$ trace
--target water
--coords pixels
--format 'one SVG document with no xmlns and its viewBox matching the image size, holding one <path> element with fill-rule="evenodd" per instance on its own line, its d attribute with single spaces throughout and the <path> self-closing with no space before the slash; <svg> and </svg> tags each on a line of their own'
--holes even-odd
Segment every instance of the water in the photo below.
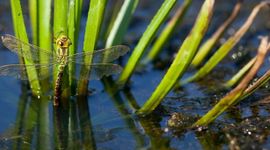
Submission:
<svg viewBox="0 0 270 150">
<path fill-rule="evenodd" d="M 130 86 L 117 93 L 111 93 L 101 81 L 91 81 L 88 88 L 94 90 L 86 97 L 73 96 L 69 101 L 70 104 L 58 110 L 52 109 L 52 101 L 46 96 L 42 96 L 41 99 L 33 98 L 25 86 L 19 81 L 10 77 L 0 77 L 0 149 L 26 148 L 39 149 L 45 146 L 49 149 L 61 148 L 79 149 L 83 148 L 88 149 L 201 149 L 225 149 L 234 148 L 269 149 L 269 136 L 270 130 L 269 121 L 270 106 L 268 102 L 269 89 L 262 88 L 222 115 L 206 129 L 188 129 L 191 124 L 215 105 L 218 100 L 226 94 L 227 90 L 221 90 L 221 84 L 232 76 L 238 70 L 246 57 L 253 56 L 259 40 L 254 37 L 263 33 L 269 33 L 269 27 L 265 21 L 269 20 L 269 12 L 263 12 L 254 25 L 252 30 L 242 39 L 235 49 L 207 78 L 200 82 L 188 84 L 180 89 L 170 92 L 163 102 L 151 115 L 144 117 L 138 117 L 134 113 L 149 97 L 164 75 L 171 60 L 167 58 L 178 49 L 178 42 L 183 40 L 194 22 L 194 13 L 200 8 L 201 2 L 195 2 L 188 14 L 185 23 L 172 38 L 172 43 L 166 51 L 160 57 L 160 63 L 162 67 L 156 68 L 157 64 L 149 64 L 144 72 L 136 73 L 131 77 Z M 136 19 L 132 21 L 138 23 L 131 26 L 124 42 L 132 47 L 146 27 L 153 14 L 158 8 L 160 1 L 152 9 L 150 1 L 141 4 L 136 15 Z M 12 34 L 12 24 L 8 2 L 0 2 L 0 12 L 6 16 L 0 16 L 0 32 Z M 214 20 L 208 34 L 214 31 L 220 23 L 220 15 L 225 18 L 232 6 L 231 2 L 219 1 L 216 7 L 219 16 L 213 16 Z M 13 63 L 17 63 L 17 57 L 1 46 L 0 57 L 0 65 Z M 256 2 L 245 4 L 245 8 L 233 26 L 235 28 L 241 25 Z M 175 127 L 169 126 L 167 122 L 175 112 L 181 116 L 181 122 Z M 238 50 L 245 55 L 239 55 L 238 62 L 231 57 Z M 269 62 L 267 59 L 259 74 L 260 75 L 268 69 Z M 128 59 L 127 55 L 124 60 Z"/>
</svg>

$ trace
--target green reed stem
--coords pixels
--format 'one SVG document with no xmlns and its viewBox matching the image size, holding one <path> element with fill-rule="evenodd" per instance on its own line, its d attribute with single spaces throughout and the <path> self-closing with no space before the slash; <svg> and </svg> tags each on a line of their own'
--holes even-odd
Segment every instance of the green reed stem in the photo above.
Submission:
<svg viewBox="0 0 270 150">
<path fill-rule="evenodd" d="M 11 6 L 13 23 L 14 27 L 15 34 L 18 38 L 27 43 L 29 42 L 28 39 L 25 26 L 24 20 L 21 7 L 20 1 L 16 0 L 10 0 Z M 38 79 L 38 75 L 36 71 L 26 69 L 32 91 L 35 96 L 40 96 L 40 89 L 41 89 L 39 81 L 36 79 Z M 24 59 L 24 63 L 27 65 L 31 65 L 35 63 L 30 59 Z M 23 46 L 22 48 L 24 48 Z"/>
<path fill-rule="evenodd" d="M 254 83 L 244 91 L 243 95 L 241 95 L 241 99 L 243 99 L 248 96 L 252 94 L 255 91 L 266 83 L 270 80 L 270 70 L 267 71 L 267 72 Z"/>
<path fill-rule="evenodd" d="M 122 85 L 125 84 L 132 74 L 135 68 L 144 52 L 147 47 L 150 43 L 155 34 L 160 26 L 164 21 L 169 13 L 176 2 L 176 0 L 165 0 L 160 8 L 154 17 L 144 33 L 139 42 L 135 48 L 125 67 L 118 80 L 118 83 Z"/>
<path fill-rule="evenodd" d="M 254 64 L 250 70 L 238 85 L 230 92 L 224 97 L 209 111 L 194 124 L 193 126 L 196 126 L 207 125 L 217 118 L 217 117 L 231 106 L 233 105 L 240 100 L 242 96 L 243 98 L 244 93 L 250 82 L 256 74 L 263 63 L 268 50 L 269 50 L 270 46 L 270 44 L 267 37 L 263 37 L 261 41 L 260 47 L 258 48 L 258 52 L 256 60 Z"/>
<path fill-rule="evenodd" d="M 76 4 L 75 0 L 71 0 L 69 1 L 68 22 L 68 36 L 72 43 L 69 48 L 69 56 L 70 56 L 76 53 L 77 40 L 75 41 L 76 20 L 75 16 L 76 8 Z M 71 75 L 74 74 L 75 66 L 73 63 L 70 63 L 68 68 L 69 70 L 69 81 L 71 88 L 75 83 Z M 70 89 L 72 90 L 75 88 Z"/>
<path fill-rule="evenodd" d="M 53 25 L 54 29 L 53 28 L 54 32 L 54 35 L 56 39 L 58 35 L 59 37 L 59 34 L 63 34 L 67 35 L 67 22 L 68 18 L 67 20 L 68 8 L 68 2 L 65 0 L 54 0 L 54 27 Z"/>
<path fill-rule="evenodd" d="M 72 43 L 72 44 L 69 48 L 69 54 L 70 56 L 76 53 L 77 51 L 78 43 L 78 39 L 80 28 L 80 23 L 82 8 L 82 4 L 83 0 L 71 0 L 69 1 L 68 22 L 68 36 L 70 39 Z M 76 83 L 74 79 L 73 79 L 71 75 L 75 73 L 75 65 L 76 64 L 73 63 L 69 64 L 69 81 L 72 93 L 73 96 L 75 92 L 75 83 Z"/>
<path fill-rule="evenodd" d="M 32 42 L 34 45 L 38 45 L 38 19 L 37 16 L 38 18 L 37 14 L 38 16 L 37 9 L 38 11 L 37 6 L 38 8 L 37 4 L 38 4 L 37 0 L 28 0 L 29 8 L 30 21 L 31 25 L 32 33 L 32 38 L 33 38 Z"/>
<path fill-rule="evenodd" d="M 200 68 L 198 72 L 197 72 L 192 76 L 180 83 L 182 85 L 189 82 L 197 80 L 203 77 L 209 73 L 228 53 L 238 42 L 247 31 L 253 22 L 253 21 L 262 7 L 268 4 L 270 2 L 263 1 L 265 2 L 262 2 L 255 7 L 250 15 L 247 20 L 240 29 L 221 46 L 215 53 L 206 63 L 202 68 Z"/>
<path fill-rule="evenodd" d="M 43 49 L 50 50 L 52 49 L 51 26 L 51 4 L 52 4 L 51 0 L 38 0 L 37 5 L 38 3 L 38 10 L 37 8 L 38 16 L 38 22 L 37 26 L 38 30 L 38 39 L 37 39 L 39 47 Z M 50 145 L 50 139 L 48 135 L 50 134 L 49 122 L 49 118 L 48 99 L 45 97 L 41 97 L 39 105 L 38 114 L 39 112 L 38 123 L 38 128 L 39 132 L 38 137 L 39 144 L 38 145 L 39 149 L 45 149 L 47 148 L 43 146 L 46 145 Z M 49 80 L 50 79 L 46 79 L 42 81 L 41 81 L 43 93 L 47 93 L 47 91 L 51 89 L 50 84 L 48 84 Z M 50 58 L 47 57 L 41 54 L 40 55 L 40 62 L 38 63 L 44 64 L 48 64 Z M 44 68 L 39 71 L 43 74 L 50 74 L 49 69 L 50 68 Z"/>
<path fill-rule="evenodd" d="M 238 70 L 238 73 L 233 76 L 230 80 L 225 83 L 226 88 L 227 87 L 231 87 L 235 85 L 239 80 L 240 82 L 240 80 L 248 71 L 253 65 L 256 59 L 256 57 L 251 60 L 243 67 L 242 68 L 239 72 Z"/>
<path fill-rule="evenodd" d="M 192 30 L 188 36 L 184 41 L 177 54 L 176 57 L 165 75 L 160 83 L 151 96 L 143 106 L 138 112 L 140 114 L 144 114 L 149 113 L 155 109 L 161 102 L 163 99 L 169 92 L 178 80 L 183 74 L 184 73 L 191 62 L 204 35 L 207 30 L 213 11 L 214 0 L 206 0 L 204 3 L 198 16 L 195 24 Z"/>
<path fill-rule="evenodd" d="M 107 2 L 107 0 L 92 0 L 90 3 L 90 7 L 88 12 L 88 16 L 86 24 L 84 42 L 83 47 L 83 51 L 86 52 L 93 52 L 97 41 L 100 29 L 101 23 L 103 19 L 105 7 Z M 81 95 L 85 95 L 87 92 L 87 87 L 88 81 L 86 80 L 79 80 L 78 83 L 78 94 Z M 83 75 L 86 73 L 90 74 L 89 73 L 90 68 L 82 68 L 81 73 Z M 85 59 L 85 64 L 89 65 L 90 63 L 91 65 L 92 58 L 88 57 L 86 58 Z"/>
<path fill-rule="evenodd" d="M 119 44 L 122 40 L 129 24 L 130 22 L 130 20 L 137 6 L 138 2 L 138 0 L 125 0 L 124 3 L 121 8 L 120 12 L 119 12 L 117 17 L 111 30 L 107 40 L 106 43 L 106 47 L 110 47 L 114 45 Z"/>
<path fill-rule="evenodd" d="M 183 4 L 177 11 L 170 21 L 169 21 L 164 29 L 161 33 L 157 40 L 154 44 L 152 48 L 149 52 L 146 57 L 142 62 L 144 63 L 142 64 L 146 64 L 150 61 L 154 60 L 157 56 L 168 40 L 172 34 L 175 30 L 177 26 L 178 26 L 182 23 L 184 16 L 186 13 L 192 1 L 193 0 L 185 0 Z"/>
<path fill-rule="evenodd" d="M 205 42 L 202 45 L 199 49 L 198 52 L 194 58 L 192 62 L 192 65 L 196 67 L 198 67 L 209 53 L 217 42 L 218 41 L 229 26 L 235 19 L 240 11 L 242 4 L 243 1 L 242 0 L 238 0 L 238 2 L 235 6 L 231 14 L 228 19 L 224 22 L 222 24 L 214 34 Z"/>
<path fill-rule="evenodd" d="M 38 3 L 38 45 L 43 49 L 50 50 L 52 49 L 52 45 L 51 28 L 51 7 L 51 0 L 39 0 Z M 41 64 L 45 64 L 49 63 L 49 58 L 41 54 L 40 55 L 40 62 Z M 41 71 L 47 74 L 49 74 L 49 70 L 47 69 L 42 69 Z"/>
<path fill-rule="evenodd" d="M 55 0 L 54 3 L 54 21 L 53 28 L 54 38 L 58 38 L 61 34 L 64 35 L 68 35 L 68 28 L 67 24 L 68 16 L 68 1 L 64 0 Z M 62 92 L 61 97 L 64 98 L 69 97 L 70 93 L 69 82 L 68 74 L 64 74 L 61 85 Z M 57 77 L 58 71 L 58 67 L 57 65 L 54 69 L 54 80 L 55 82 Z M 66 66 L 65 71 L 68 69 Z M 56 46 L 55 49 L 56 51 Z"/>
<path fill-rule="evenodd" d="M 121 8 L 123 5 L 123 1 L 117 1 L 119 0 L 115 1 L 108 2 L 109 4 L 105 7 L 106 11 L 102 25 L 101 30 L 99 37 L 102 41 L 102 42 L 106 42 L 108 39 L 109 33 L 110 35 L 111 30 L 115 23 L 115 21 Z M 112 4 L 114 5 L 110 5 L 110 3 Z"/>
<path fill-rule="evenodd" d="M 38 0 L 38 25 L 38 43 L 39 47 L 43 49 L 50 50 L 52 49 L 51 24 L 51 0 L 45 0 L 47 1 L 42 0 Z M 45 56 L 40 53 L 39 59 L 40 57 L 40 62 L 38 62 L 42 64 L 46 64 L 50 63 L 49 60 L 50 58 Z M 43 68 L 39 71 L 43 74 L 50 74 L 50 72 L 49 68 Z M 43 86 L 43 90 L 48 91 L 50 88 L 49 84 L 42 84 Z M 44 82 L 48 82 L 48 79 L 45 79 Z"/>
</svg>

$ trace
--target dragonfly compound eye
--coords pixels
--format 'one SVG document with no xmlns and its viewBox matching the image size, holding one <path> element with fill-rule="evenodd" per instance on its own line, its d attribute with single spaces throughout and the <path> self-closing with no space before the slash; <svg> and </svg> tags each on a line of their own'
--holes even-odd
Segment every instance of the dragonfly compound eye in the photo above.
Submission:
<svg viewBox="0 0 270 150">
<path fill-rule="evenodd" d="M 58 43 L 61 47 L 64 46 L 64 43 L 61 41 L 58 42 Z"/>
</svg>

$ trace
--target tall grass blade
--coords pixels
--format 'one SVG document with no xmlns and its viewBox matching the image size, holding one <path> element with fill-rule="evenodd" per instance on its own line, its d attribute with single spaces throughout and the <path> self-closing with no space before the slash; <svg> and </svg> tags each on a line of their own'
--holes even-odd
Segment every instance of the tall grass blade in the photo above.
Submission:
<svg viewBox="0 0 270 150">
<path fill-rule="evenodd" d="M 202 45 L 199 49 L 198 52 L 194 58 L 192 62 L 192 65 L 196 67 L 198 67 L 200 65 L 207 55 L 211 50 L 223 34 L 229 26 L 235 19 L 239 13 L 242 5 L 243 0 L 238 0 L 238 2 L 235 6 L 231 14 L 228 19 L 224 22 L 223 23 L 213 35 L 204 43 Z"/>
<path fill-rule="evenodd" d="M 71 0 L 69 1 L 68 20 L 68 36 L 70 39 L 72 43 L 69 48 L 69 54 L 70 56 L 76 53 L 78 51 L 76 51 L 78 47 L 78 38 L 80 30 L 80 24 L 82 9 L 83 0 Z M 76 94 L 75 93 L 75 87 L 76 85 L 75 80 L 73 80 L 72 76 L 69 76 L 69 81 L 71 89 L 72 95 Z M 69 65 L 69 73 L 70 75 L 75 73 L 75 66 L 73 63 Z"/>
<path fill-rule="evenodd" d="M 21 40 L 27 43 L 29 42 L 26 31 L 24 20 L 21 7 L 20 1 L 16 0 L 10 0 L 11 6 L 13 23 L 14 27 L 15 35 Z M 41 89 L 40 84 L 38 80 L 36 80 L 38 76 L 36 71 L 31 70 L 27 70 L 27 74 L 29 79 L 32 92 L 35 96 L 40 96 L 41 93 L 40 92 Z M 24 59 L 24 63 L 27 65 L 29 65 L 34 64 L 32 60 L 30 59 Z M 24 48 L 23 46 L 22 48 Z"/>
<path fill-rule="evenodd" d="M 269 81 L 270 77 L 270 70 L 268 70 L 265 74 L 254 83 L 249 87 L 246 89 L 244 93 L 241 97 L 241 99 L 242 99 L 250 95 L 259 88 Z"/>
<path fill-rule="evenodd" d="M 76 53 L 76 51 L 78 44 L 78 37 L 80 29 L 80 24 L 82 9 L 83 0 L 71 0 L 69 1 L 68 18 L 68 36 L 70 39 L 72 43 L 69 48 L 69 55 L 72 55 Z"/>
<path fill-rule="evenodd" d="M 182 85 L 189 82 L 197 80 L 203 77 L 209 73 L 228 53 L 238 42 L 247 31 L 253 22 L 256 16 L 262 7 L 269 4 L 270 2 L 264 1 L 263 1 L 254 8 L 247 20 L 239 30 L 222 45 L 215 53 L 206 63 L 202 68 L 200 68 L 198 72 L 197 72 L 192 76 L 180 83 L 180 85 Z"/>
<path fill-rule="evenodd" d="M 67 20 L 68 10 L 68 2 L 65 0 L 54 0 L 54 26 L 53 24 L 54 37 L 56 38 L 60 35 L 58 34 L 63 34 L 67 35 L 67 22 L 68 18 Z"/>
<path fill-rule="evenodd" d="M 206 0 L 203 5 L 198 16 L 195 24 L 193 28 L 188 36 L 184 41 L 177 54 L 176 57 L 165 75 L 160 83 L 151 96 L 143 106 L 138 112 L 140 114 L 150 113 L 152 111 L 157 107 L 172 88 L 178 80 L 183 74 L 184 73 L 191 62 L 204 35 L 207 29 L 213 12 L 214 0 Z"/>
<path fill-rule="evenodd" d="M 81 16 L 83 4 L 83 0 L 75 0 L 75 32 L 74 30 L 75 34 L 75 39 L 78 39 L 79 34 L 80 30 Z M 74 44 L 74 47 L 77 48 L 78 41 L 77 40 Z"/>
<path fill-rule="evenodd" d="M 177 12 L 176 12 L 172 18 L 167 24 L 163 31 L 161 33 L 157 40 L 154 44 L 152 48 L 149 52 L 145 58 L 142 62 L 143 64 L 147 64 L 150 61 L 154 60 L 166 43 L 172 34 L 173 32 L 176 28 L 178 26 L 182 23 L 184 17 L 188 9 L 192 2 L 192 0 L 185 0 L 182 6 L 178 8 Z"/>
<path fill-rule="evenodd" d="M 196 122 L 193 126 L 197 126 L 206 125 L 210 123 L 215 119 L 223 112 L 229 108 L 231 106 L 241 97 L 248 85 L 252 79 L 256 74 L 263 63 L 268 50 L 269 50 L 270 46 L 270 44 L 267 37 L 263 37 L 261 42 L 260 47 L 259 47 L 257 56 L 256 61 L 251 69 L 248 73 L 239 84 L 239 85 L 224 97 L 206 114 Z"/>
<path fill-rule="evenodd" d="M 125 84 L 132 74 L 142 55 L 146 48 L 150 43 L 155 34 L 162 23 L 163 23 L 167 16 L 170 11 L 176 2 L 176 0 L 165 0 L 160 8 L 154 17 L 144 33 L 139 42 L 135 48 L 125 67 L 118 80 L 118 83 L 121 85 Z"/>
<path fill-rule="evenodd" d="M 76 26 L 75 28 L 76 21 L 75 17 L 76 5 L 75 7 L 76 3 L 75 0 L 71 0 L 69 1 L 68 22 L 68 36 L 70 39 L 72 43 L 73 44 L 69 46 L 69 54 L 70 56 L 76 53 L 75 51 L 77 43 L 77 39 L 75 43 L 75 32 Z M 69 73 L 70 75 L 74 73 L 75 65 L 71 66 L 70 64 L 69 67 Z M 71 86 L 74 84 L 74 79 L 73 81 L 72 76 L 69 76 L 69 82 Z"/>
<path fill-rule="evenodd" d="M 106 9 L 105 15 L 104 18 L 102 25 L 101 30 L 99 37 L 102 41 L 102 42 L 104 41 L 105 43 L 105 45 L 108 38 L 112 28 L 114 26 L 116 18 L 117 18 L 119 11 L 120 13 L 121 8 L 123 5 L 123 1 L 121 0 L 117 0 L 115 1 L 109 1 L 105 9 Z"/>
<path fill-rule="evenodd" d="M 51 28 L 51 0 L 39 0 L 38 3 L 38 45 L 43 49 L 50 50 L 52 49 L 52 45 Z M 41 64 L 45 64 L 49 63 L 49 58 L 41 54 L 40 57 L 40 62 Z M 49 70 L 47 69 L 42 69 L 41 71 L 46 73 L 49 74 Z"/>
<path fill-rule="evenodd" d="M 51 26 L 51 0 L 38 0 L 38 10 L 37 8 L 38 14 L 38 40 L 38 45 L 43 49 L 50 50 L 52 49 Z M 38 145 L 39 149 L 47 149 L 43 146 L 45 145 L 50 145 L 50 140 L 49 136 L 45 136 L 43 135 L 48 135 L 50 134 L 49 123 L 49 116 L 48 99 L 45 97 L 41 97 L 39 105 L 38 114 L 39 112 L 38 123 L 38 131 L 39 129 L 38 138 L 39 143 Z M 42 88 L 43 92 L 46 93 L 51 89 L 50 84 L 48 84 L 49 80 L 50 79 L 46 79 L 42 81 L 41 80 Z M 40 55 L 40 62 L 38 63 L 45 64 L 49 63 L 49 58 L 43 55 Z M 48 74 L 50 73 L 48 68 L 45 68 L 39 71 Z"/>
<path fill-rule="evenodd" d="M 60 35 L 68 35 L 67 17 L 68 15 L 68 1 L 64 0 L 55 0 L 54 3 L 54 23 L 53 25 L 54 39 L 59 38 Z M 65 98 L 69 97 L 70 93 L 69 81 L 68 74 L 65 74 L 63 77 L 61 84 L 62 94 L 61 92 L 62 101 L 64 97 Z M 56 81 L 57 74 L 58 72 L 58 67 L 57 65 L 54 69 L 54 81 Z M 66 66 L 65 70 L 69 69 Z"/>
<path fill-rule="evenodd" d="M 38 5 L 37 7 L 38 3 L 37 0 L 28 0 L 29 8 L 30 21 L 32 32 L 32 43 L 36 45 L 38 45 L 38 12 L 37 14 L 38 8 L 37 10 Z"/>
<path fill-rule="evenodd" d="M 69 46 L 69 54 L 70 56 L 76 53 L 77 39 L 75 42 L 76 22 L 76 4 L 78 3 L 74 2 L 77 0 L 70 0 L 69 2 L 68 19 L 68 36 L 72 43 L 73 44 Z M 68 68 L 69 70 L 69 75 L 74 74 L 75 66 L 74 64 L 70 64 Z M 71 76 L 69 76 L 69 80 L 70 86 L 73 88 L 70 90 L 76 89 L 72 87 L 75 83 Z"/>
<path fill-rule="evenodd" d="M 138 2 L 138 0 L 125 0 L 124 3 L 121 8 L 120 12 L 119 12 L 117 17 L 111 30 L 107 40 L 106 42 L 106 46 L 107 48 L 112 46 L 115 45 L 119 44 L 122 40 L 129 24 L 131 19 L 132 15 L 134 12 L 137 6 Z"/>
<path fill-rule="evenodd" d="M 235 85 L 248 71 L 253 65 L 255 63 L 256 59 L 256 57 L 252 59 L 243 67 L 243 68 L 228 81 L 225 83 L 226 88 L 227 87 L 231 87 Z"/>
<path fill-rule="evenodd" d="M 107 1 L 108 0 L 92 0 L 90 3 L 90 7 L 88 12 L 88 16 L 86 24 L 84 42 L 83 47 L 83 51 L 86 52 L 93 52 L 95 45 L 97 41 L 100 29 L 101 23 L 103 19 L 104 9 L 106 5 Z M 78 83 L 78 94 L 81 95 L 85 95 L 87 92 L 87 87 L 88 81 L 86 80 L 79 80 Z M 84 68 L 81 70 L 81 74 L 89 73 L 89 69 L 91 68 Z M 84 60 L 86 64 L 91 64 L 92 58 L 88 57 Z"/>
</svg>

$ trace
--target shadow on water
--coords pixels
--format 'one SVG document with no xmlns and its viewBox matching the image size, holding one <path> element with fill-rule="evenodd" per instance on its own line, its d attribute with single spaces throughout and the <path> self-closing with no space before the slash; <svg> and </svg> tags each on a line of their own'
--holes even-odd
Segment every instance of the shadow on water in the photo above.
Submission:
<svg viewBox="0 0 270 150">
<path fill-rule="evenodd" d="M 21 87 L 22 93 L 17 105 L 18 107 L 15 122 L 0 134 L 0 149 L 44 149 L 44 144 L 47 149 L 130 149 L 138 148 L 155 149 L 180 149 L 184 148 L 195 149 L 247 148 L 251 146 L 257 148 L 268 147 L 268 137 L 270 133 L 270 120 L 268 116 L 270 112 L 269 95 L 264 95 L 264 99 L 255 102 L 252 98 L 247 102 L 233 108 L 220 119 L 207 128 L 191 129 L 188 127 L 197 120 L 199 112 L 204 112 L 209 108 L 209 104 L 213 105 L 209 96 L 205 98 L 191 97 L 184 94 L 180 97 L 168 97 L 165 101 L 153 114 L 143 117 L 139 117 L 133 114 L 139 108 L 135 98 L 129 88 L 124 89 L 116 92 L 112 89 L 113 83 L 110 84 L 110 79 L 103 79 L 106 93 L 101 93 L 94 95 L 77 96 L 70 100 L 65 104 L 57 108 L 52 108 L 52 102 L 45 98 L 38 99 L 29 95 L 27 85 L 23 83 Z M 95 99 L 95 105 L 92 104 L 91 98 Z M 108 98 L 110 101 L 103 100 Z"/>
</svg>

